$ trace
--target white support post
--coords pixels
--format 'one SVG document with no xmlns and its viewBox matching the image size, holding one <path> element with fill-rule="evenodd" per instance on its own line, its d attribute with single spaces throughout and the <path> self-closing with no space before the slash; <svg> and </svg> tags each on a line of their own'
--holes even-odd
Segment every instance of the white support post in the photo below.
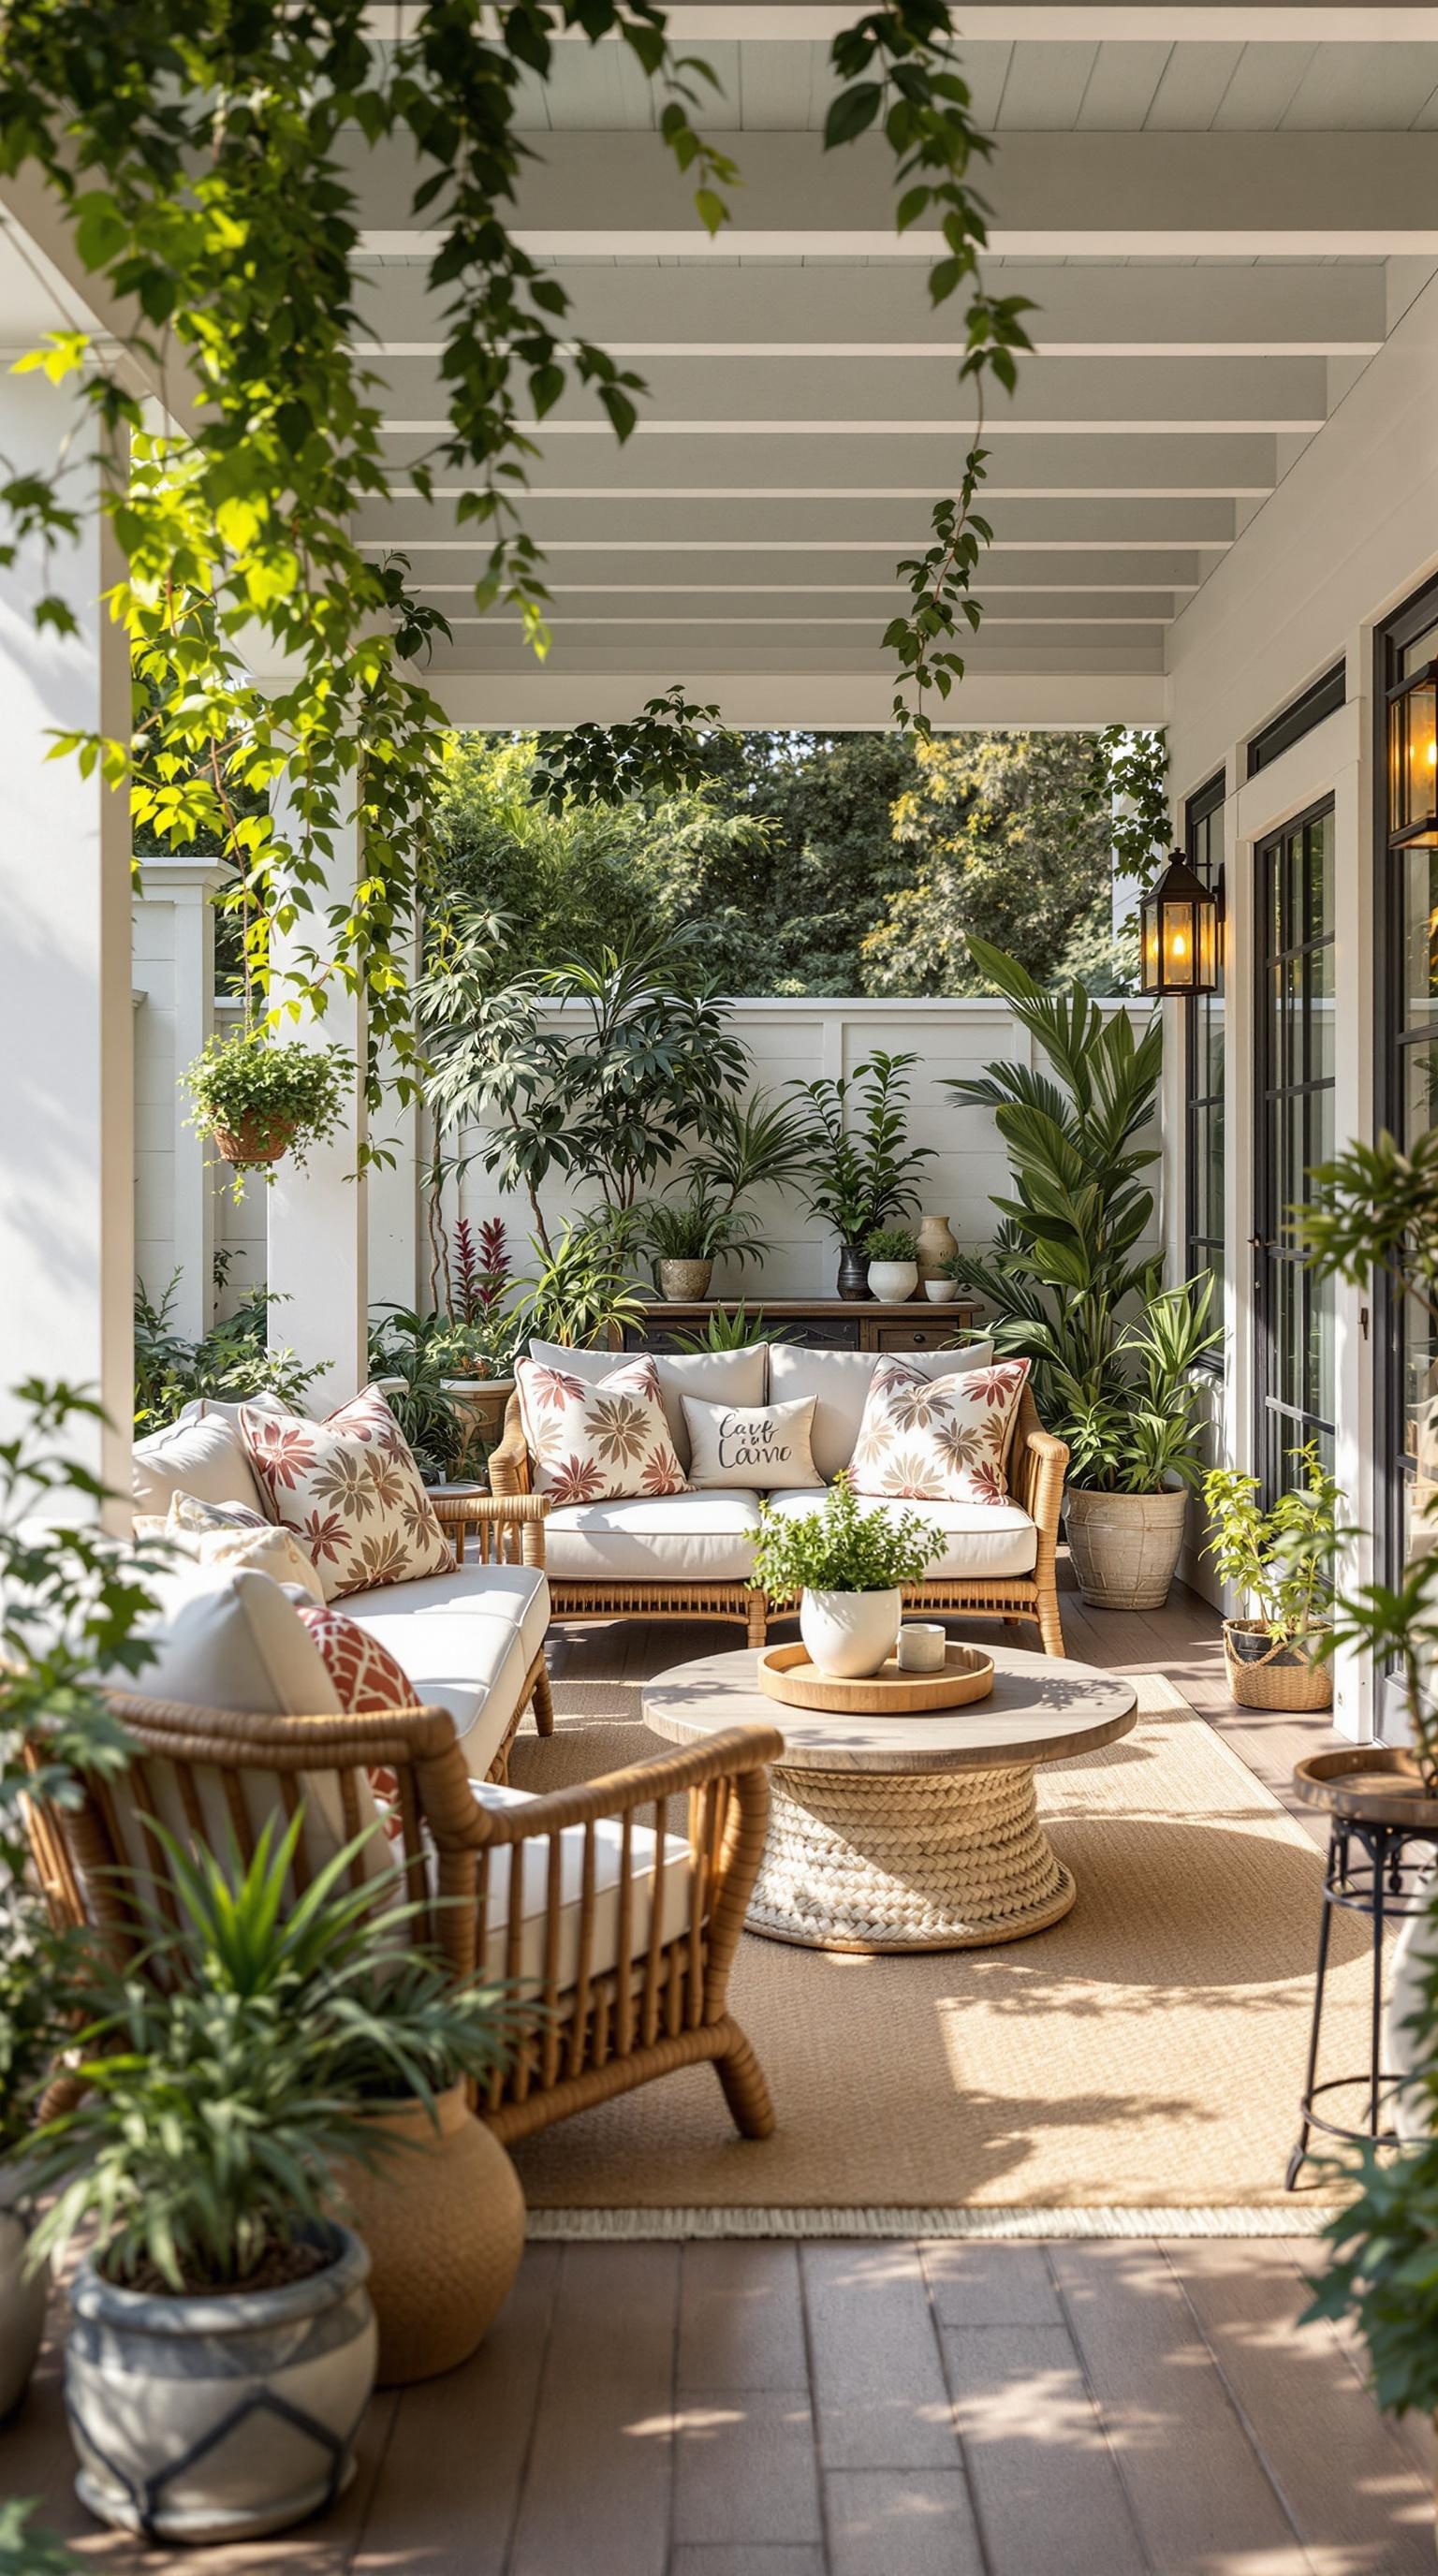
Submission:
<svg viewBox="0 0 1438 2576">
<path fill-rule="evenodd" d="M 79 537 L 50 551 L 29 544 L 0 576 L 0 772 L 5 780 L 5 830 L 0 836 L 0 913 L 5 925 L 5 994 L 0 1019 L 0 1425 L 11 1433 L 19 1420 L 9 1392 L 25 1376 L 68 1380 L 98 1393 L 110 1419 L 105 1436 L 76 1425 L 68 1445 L 99 1472 L 118 1497 L 103 1516 L 117 1528 L 127 1526 L 133 1374 L 134 1149 L 130 843 L 128 797 L 70 759 L 49 758 L 56 732 L 129 734 L 128 645 L 99 602 L 123 568 L 98 513 L 99 473 L 86 457 L 92 435 L 68 396 L 37 375 L 13 377 L 0 352 L 0 452 L 9 471 L 53 469 L 65 438 L 75 437 L 77 460 L 66 470 L 65 499 L 83 514 Z M 47 592 L 63 597 L 80 623 L 76 637 L 33 626 L 33 604 Z"/>
<path fill-rule="evenodd" d="M 137 953 L 145 913 L 164 920 L 163 957 L 136 963 L 136 982 L 148 979 L 149 1018 L 153 1018 L 145 1080 L 137 1085 L 137 1114 L 140 1124 L 140 1236 L 145 1239 L 146 1165 L 151 1152 L 168 1171 L 168 1232 L 175 1283 L 172 1319 L 177 1331 L 194 1340 L 208 1330 L 215 1313 L 214 1264 L 218 1178 L 209 1141 L 191 1121 L 189 1097 L 179 1088 L 179 1077 L 206 1044 L 215 1027 L 215 899 L 230 871 L 213 860 L 159 856 L 143 861 L 136 930 Z M 146 1281 L 153 1291 L 165 1285 L 158 1279 Z"/>
<path fill-rule="evenodd" d="M 362 996 L 349 994 L 335 978 L 325 1015 L 284 1022 L 277 1034 L 282 1043 L 297 1039 L 320 1050 L 337 1043 L 348 1049 L 356 1069 L 340 1124 L 329 1142 L 308 1148 L 304 1169 L 285 1156 L 277 1165 L 268 1197 L 268 1287 L 284 1302 L 270 1310 L 270 1340 L 293 1349 L 303 1362 L 326 1369 L 310 1396 L 313 1409 L 323 1412 L 347 1400 L 366 1382 L 368 1299 L 368 1179 L 357 1159 L 367 1131 L 364 1097 L 365 1012 Z M 300 914 L 292 931 L 274 937 L 272 1004 L 286 996 L 285 969 L 305 949 L 324 949 L 324 904 L 347 899 L 359 869 L 359 826 L 351 821 L 339 829 L 328 889 L 313 888 L 314 912 Z"/>
<path fill-rule="evenodd" d="M 395 1161 L 372 1166 L 368 1184 L 368 1233 L 369 1295 L 372 1303 L 415 1309 L 427 1301 L 420 1288 L 422 1267 L 419 1227 L 421 1112 L 418 1101 L 403 1105 L 390 1094 L 377 1117 L 374 1142 L 393 1154 Z M 402 955 L 407 974 L 413 979 L 419 972 L 420 942 L 417 933 L 404 943 Z"/>
</svg>

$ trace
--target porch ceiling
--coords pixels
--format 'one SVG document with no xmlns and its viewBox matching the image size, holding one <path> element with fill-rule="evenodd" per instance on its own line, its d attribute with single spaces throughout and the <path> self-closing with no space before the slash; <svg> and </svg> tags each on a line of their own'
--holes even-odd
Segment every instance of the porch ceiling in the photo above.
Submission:
<svg viewBox="0 0 1438 2576">
<path fill-rule="evenodd" d="M 954 485 L 973 420 L 956 380 L 958 312 L 928 310 L 922 232 L 894 242 L 890 158 L 880 141 L 822 154 L 829 36 L 853 13 L 826 0 L 677 2 L 670 25 L 713 63 L 722 87 L 704 116 L 742 168 L 730 227 L 710 246 L 659 141 L 650 90 L 622 45 L 561 42 L 551 83 L 525 85 L 521 119 L 533 152 L 517 208 L 520 239 L 570 288 L 577 328 L 638 368 L 650 387 L 637 433 L 622 451 L 582 394 L 538 426 L 527 521 L 549 554 L 555 642 L 541 671 L 502 611 L 478 619 L 469 600 L 486 541 L 453 518 L 454 486 L 430 509 L 415 496 L 411 468 L 440 435 L 443 304 L 425 282 L 434 240 L 409 218 L 412 172 L 401 157 L 355 152 L 371 274 L 361 303 L 371 362 L 382 379 L 392 496 L 359 522 L 367 546 L 408 553 L 417 585 L 454 623 L 429 676 L 461 720 L 505 722 L 625 713 L 677 677 L 743 722 L 883 722 L 893 688 L 879 635 L 900 598 L 893 565 L 926 542 L 929 505 Z M 1011 0 L 956 12 L 978 115 L 1001 139 L 987 185 L 995 284 L 1033 298 L 1037 353 L 987 426 L 995 548 L 981 570 L 986 622 L 971 652 L 962 721 L 1160 716 L 1167 629 L 1345 394 L 1438 261 L 1438 11 L 1408 7 L 1039 5 Z M 374 8 L 375 39 L 391 40 L 404 8 Z"/>
</svg>

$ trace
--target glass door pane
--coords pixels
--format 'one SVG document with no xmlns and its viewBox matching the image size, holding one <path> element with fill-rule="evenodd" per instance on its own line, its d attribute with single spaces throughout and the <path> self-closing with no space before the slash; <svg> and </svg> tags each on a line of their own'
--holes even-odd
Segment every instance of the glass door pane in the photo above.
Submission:
<svg viewBox="0 0 1438 2576">
<path fill-rule="evenodd" d="M 1292 1453 L 1314 1440 L 1325 1463 L 1332 1464 L 1336 1388 L 1332 1288 L 1314 1279 L 1297 1246 L 1295 1212 L 1312 1197 L 1311 1170 L 1333 1153 L 1333 901 L 1334 821 L 1331 805 L 1283 831 L 1258 851 L 1255 906 L 1258 941 L 1258 1165 L 1254 1241 L 1257 1338 L 1258 1464 L 1269 1501 L 1298 1478 Z"/>
</svg>

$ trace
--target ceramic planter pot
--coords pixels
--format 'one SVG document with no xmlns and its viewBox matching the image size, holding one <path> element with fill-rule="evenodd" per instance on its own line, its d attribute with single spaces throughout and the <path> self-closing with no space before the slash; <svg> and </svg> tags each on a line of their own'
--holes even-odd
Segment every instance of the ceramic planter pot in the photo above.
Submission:
<svg viewBox="0 0 1438 2576">
<path fill-rule="evenodd" d="M 1268 1623 L 1258 1620 L 1236 1620 L 1224 1622 L 1224 1643 L 1228 1682 L 1236 1706 L 1291 1712 L 1320 1711 L 1331 1707 L 1333 1700 L 1333 1669 L 1330 1661 L 1315 1662 L 1300 1641 L 1275 1649 Z M 1311 1634 L 1327 1634 L 1326 1627 Z"/>
<path fill-rule="evenodd" d="M 80 2500 L 100 2521 L 155 2541 L 198 2543 L 256 2537 L 282 2530 L 333 2503 L 353 2477 L 353 2441 L 374 2384 L 377 2336 L 366 2283 L 370 2256 L 351 2230 L 331 2224 L 317 2232 L 336 2259 L 307 2279 L 274 2290 L 192 2297 L 155 2296 L 114 2287 L 86 2259 L 75 2280 L 65 2366 L 66 2409 L 80 2465 L 75 2487 Z"/>
<path fill-rule="evenodd" d="M 944 1275 L 934 1275 L 926 1278 L 923 1283 L 927 1300 L 936 1304 L 952 1303 L 958 1297 L 958 1282 Z"/>
<path fill-rule="evenodd" d="M 353 2224 L 370 2255 L 369 2289 L 379 2327 L 378 2385 L 394 2387 L 425 2379 L 457 2366 L 477 2348 L 505 2302 L 521 2260 L 525 2233 L 525 2205 L 517 2174 L 505 2150 L 467 2106 L 465 2088 L 459 2083 L 437 2099 L 438 2134 L 421 2102 L 408 2100 L 375 2112 L 372 2125 L 400 2143 L 374 2169 L 348 2164 L 338 2176 Z"/>
<path fill-rule="evenodd" d="M 912 1296 L 918 1284 L 918 1264 L 914 1261 L 894 1262 L 871 1260 L 868 1273 L 869 1290 L 873 1297 L 884 1303 L 903 1303 Z"/>
<path fill-rule="evenodd" d="M 0 2165 L 0 2421 L 9 2415 L 24 2397 L 42 2341 L 49 2280 L 48 2266 L 27 2273 L 24 2260 L 31 2220 L 18 2170 Z"/>
<path fill-rule="evenodd" d="M 846 1680 L 870 1677 L 895 1653 L 902 1614 L 903 1591 L 895 1589 L 863 1592 L 803 1590 L 799 1616 L 801 1636 L 812 1663 L 821 1673 Z"/>
<path fill-rule="evenodd" d="M 860 1301 L 869 1296 L 869 1263 L 861 1245 L 857 1243 L 846 1243 L 842 1246 L 837 1278 L 837 1294 L 841 1300 Z"/>
<path fill-rule="evenodd" d="M 1071 1556 L 1084 1601 L 1096 1607 L 1139 1610 L 1164 1606 L 1183 1544 L 1188 1496 L 1181 1487 L 1153 1495 L 1109 1494 L 1070 1489 L 1065 1496 L 1065 1522 Z"/>
<path fill-rule="evenodd" d="M 295 1130 L 294 1122 L 271 1121 L 264 1131 L 254 1119 L 246 1119 L 232 1129 L 212 1129 L 213 1140 L 223 1160 L 236 1165 L 260 1165 L 279 1161 L 289 1149 Z"/>
<path fill-rule="evenodd" d="M 938 1275 L 944 1262 L 959 1250 L 948 1217 L 940 1215 L 922 1215 L 916 1233 L 920 1280 L 926 1284 Z M 949 1290 L 953 1294 L 953 1285 L 949 1282 Z"/>
<path fill-rule="evenodd" d="M 661 1259 L 657 1265 L 659 1290 L 663 1301 L 677 1303 L 694 1302 L 708 1297 L 714 1264 L 711 1259 Z"/>
</svg>

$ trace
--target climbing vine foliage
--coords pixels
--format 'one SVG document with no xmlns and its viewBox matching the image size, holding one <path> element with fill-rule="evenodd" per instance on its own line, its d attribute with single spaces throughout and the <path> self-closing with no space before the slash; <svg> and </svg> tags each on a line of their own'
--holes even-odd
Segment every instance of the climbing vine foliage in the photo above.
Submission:
<svg viewBox="0 0 1438 2576">
<path fill-rule="evenodd" d="M 422 499 L 459 482 L 458 516 L 490 540 L 476 603 L 518 615 L 538 653 L 548 647 L 543 559 L 522 518 L 533 426 L 574 386 L 593 398 L 621 441 L 637 420 L 643 381 L 573 329 L 562 283 L 533 264 L 509 227 L 526 148 L 514 125 L 520 80 L 548 75 L 558 32 L 626 44 L 660 94 L 659 134 L 712 235 L 741 176 L 693 119 L 713 72 L 671 47 L 662 10 L 641 0 L 421 0 L 381 43 L 365 0 L 132 0 L 9 0 L 0 29 L 0 175 L 38 174 L 62 204 L 107 334 L 60 333 L 25 362 L 68 391 L 93 434 L 59 450 L 53 472 L 0 470 L 1 562 L 36 540 L 56 549 L 60 566 L 36 613 L 43 624 L 72 629 L 62 547 L 78 533 L 95 454 L 124 570 L 109 603 L 132 644 L 136 704 L 128 736 L 71 738 L 64 747 L 129 789 L 138 826 L 178 847 L 211 833 L 236 870 L 233 899 L 244 915 L 248 991 L 277 1018 L 323 1009 L 338 988 L 363 991 L 372 1059 L 404 1097 L 418 1064 L 402 958 L 423 882 L 447 727 L 423 667 L 446 622 L 413 598 L 403 557 L 378 562 L 353 529 L 389 491 L 380 381 L 363 356 L 358 168 L 368 153 L 410 173 L 413 214 L 441 238 L 429 282 L 443 300 L 444 427 L 405 475 Z M 1011 384 L 1021 300 L 987 298 L 977 280 L 984 219 L 967 170 L 987 150 L 950 51 L 948 11 L 934 0 L 887 0 L 833 40 L 837 92 L 824 141 L 835 148 L 878 126 L 894 155 L 900 228 L 925 219 L 939 229 L 930 295 L 967 294 L 965 376 Z M 608 742 L 587 727 L 576 785 L 587 796 L 624 792 L 651 756 L 681 770 L 710 714 L 675 691 Z M 334 864 L 353 817 L 364 833 L 358 882 Z M 923 692 L 929 655 L 925 647 L 905 664 Z"/>
</svg>

